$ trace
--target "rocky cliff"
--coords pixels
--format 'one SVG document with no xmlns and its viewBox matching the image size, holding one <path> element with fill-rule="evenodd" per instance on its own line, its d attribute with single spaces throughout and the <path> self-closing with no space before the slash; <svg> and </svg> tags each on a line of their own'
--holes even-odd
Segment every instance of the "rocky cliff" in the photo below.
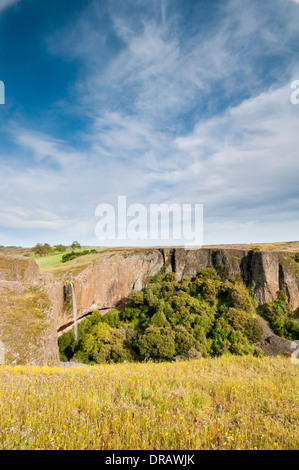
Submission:
<svg viewBox="0 0 299 470">
<path fill-rule="evenodd" d="M 57 326 L 58 313 L 63 308 L 57 304 L 61 291 L 61 287 L 52 276 L 40 273 L 37 265 L 33 259 L 16 258 L 0 255 L 0 333 L 1 359 L 3 363 L 15 365 L 20 364 L 44 366 L 42 365 L 59 365 L 59 356 L 57 348 Z"/>
<path fill-rule="evenodd" d="M 230 280 L 241 281 L 252 287 L 256 301 L 261 306 L 276 299 L 278 290 L 284 290 L 290 307 L 294 313 L 299 307 L 299 272 L 297 263 L 291 259 L 292 253 L 204 248 L 197 250 L 179 249 L 132 249 L 115 252 L 107 250 L 94 261 L 78 273 L 66 272 L 58 282 L 53 276 L 40 273 L 34 260 L 0 256 L 0 339 L 8 350 L 7 361 L 14 363 L 22 362 L 39 364 L 58 363 L 57 334 L 61 334 L 73 326 L 74 319 L 72 309 L 67 297 L 67 284 L 73 282 L 77 312 L 77 317 L 79 321 L 94 310 L 98 310 L 104 313 L 124 303 L 132 289 L 142 290 L 151 276 L 162 272 L 175 271 L 178 281 L 187 276 L 191 277 L 207 267 L 214 267 L 222 277 Z"/>
<path fill-rule="evenodd" d="M 256 301 L 260 306 L 277 299 L 277 292 L 283 289 L 291 309 L 294 313 L 299 307 L 299 270 L 297 264 L 291 258 L 292 253 L 282 252 L 268 252 L 237 250 L 219 250 L 211 249 L 187 250 L 181 248 L 177 249 L 150 249 L 130 250 L 115 254 L 108 253 L 100 257 L 77 276 L 68 278 L 74 283 L 78 319 L 95 310 L 99 310 L 104 313 L 120 305 L 127 297 L 132 289 L 142 290 L 150 277 L 160 272 L 163 267 L 165 272 L 175 271 L 178 281 L 185 277 L 193 277 L 198 272 L 210 267 L 214 267 L 220 275 L 228 280 L 241 281 L 252 287 Z M 72 313 L 64 310 L 58 318 L 58 328 L 60 332 L 72 325 Z M 67 282 L 67 274 L 63 282 Z"/>
</svg>

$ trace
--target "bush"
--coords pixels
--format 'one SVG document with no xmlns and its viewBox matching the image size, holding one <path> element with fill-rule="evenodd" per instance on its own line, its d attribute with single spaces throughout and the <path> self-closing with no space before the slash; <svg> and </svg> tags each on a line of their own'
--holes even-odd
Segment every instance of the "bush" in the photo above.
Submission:
<svg viewBox="0 0 299 470">
<path fill-rule="evenodd" d="M 200 346 L 197 340 L 182 326 L 178 326 L 174 329 L 175 335 L 175 355 L 184 358 L 188 357 L 188 354 L 191 348 L 192 348 L 198 352 L 200 351 Z"/>
<path fill-rule="evenodd" d="M 151 358 L 159 361 L 164 360 L 168 360 L 172 359 L 175 355 L 175 332 L 170 328 L 158 328 L 151 326 L 145 332 L 143 336 L 139 339 L 138 344 L 139 352 L 141 357 L 145 359 L 149 359 Z"/>
<path fill-rule="evenodd" d="M 117 328 L 119 327 L 121 322 L 120 319 L 119 311 L 118 310 L 114 310 L 109 312 L 101 318 L 104 323 L 106 323 L 113 328 Z"/>
<path fill-rule="evenodd" d="M 286 301 L 285 295 L 283 291 L 279 291 L 277 294 L 277 300 L 273 302 L 268 303 L 264 309 L 262 315 L 269 324 L 275 334 L 284 338 L 292 340 L 299 340 L 299 324 L 291 317 L 291 313 Z"/>
<path fill-rule="evenodd" d="M 202 294 L 205 300 L 209 302 L 213 303 L 217 300 L 216 299 L 221 283 L 219 282 L 216 283 L 215 281 L 210 279 L 206 279 L 203 283 L 201 287 L 202 287 Z"/>
<path fill-rule="evenodd" d="M 255 306 L 254 302 L 251 298 L 249 292 L 244 285 L 238 284 L 233 284 L 228 282 L 228 283 L 223 284 L 222 289 L 222 296 L 225 300 L 227 305 L 236 309 L 244 311 L 252 315 L 255 313 Z"/>
<path fill-rule="evenodd" d="M 67 250 L 67 246 L 60 244 L 59 245 L 55 245 L 54 249 L 55 249 L 56 252 L 61 253 L 65 252 Z"/>
<path fill-rule="evenodd" d="M 253 345 L 251 344 L 250 343 L 247 337 L 243 335 L 241 331 L 232 331 L 230 334 L 228 340 L 229 338 L 230 345 L 229 349 L 232 354 L 239 355 L 244 355 L 253 354 L 255 349 Z"/>
<path fill-rule="evenodd" d="M 142 291 L 138 291 L 132 290 L 132 291 L 129 296 L 129 304 L 130 304 L 137 307 L 140 306 L 142 306 L 144 302 L 144 294 Z"/>
<path fill-rule="evenodd" d="M 83 343 L 82 352 L 87 355 L 90 361 L 96 363 L 112 363 L 128 361 L 132 360 L 132 355 L 125 341 L 125 337 L 116 329 L 112 328 L 107 324 L 102 322 L 94 326 L 90 333 L 85 338 Z"/>
<path fill-rule="evenodd" d="M 46 256 L 53 252 L 53 249 L 48 243 L 42 244 L 39 243 L 35 245 L 32 250 L 33 250 L 34 254 L 41 257 Z"/>
<path fill-rule="evenodd" d="M 262 328 L 257 319 L 254 318 L 245 311 L 234 308 L 230 308 L 226 314 L 226 318 L 229 324 L 234 330 L 242 333 L 252 343 L 256 343 L 261 340 L 263 333 Z"/>
<path fill-rule="evenodd" d="M 62 256 L 62 263 L 64 263 L 72 260 L 77 258 L 78 257 L 84 256 L 90 254 L 96 253 L 98 252 L 94 249 L 90 250 L 86 250 L 79 252 L 77 252 L 73 251 Z"/>
<path fill-rule="evenodd" d="M 153 316 L 150 321 L 149 324 L 154 327 L 159 327 L 157 328 L 169 326 L 169 322 L 167 320 L 162 310 L 158 310 Z"/>
<path fill-rule="evenodd" d="M 299 263 L 299 253 L 296 253 L 294 257 L 293 258 L 295 262 Z"/>
</svg>

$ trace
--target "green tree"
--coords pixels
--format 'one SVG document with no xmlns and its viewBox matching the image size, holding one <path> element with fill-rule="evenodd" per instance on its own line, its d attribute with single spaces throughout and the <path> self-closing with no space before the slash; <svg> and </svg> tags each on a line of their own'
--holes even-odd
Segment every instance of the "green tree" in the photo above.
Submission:
<svg viewBox="0 0 299 470">
<path fill-rule="evenodd" d="M 33 247 L 33 251 L 35 255 L 40 256 L 40 257 L 45 256 L 49 254 L 53 251 L 52 247 L 47 243 L 43 244 L 38 243 Z"/>
<path fill-rule="evenodd" d="M 82 352 L 87 355 L 90 361 L 97 363 L 114 363 L 128 361 L 132 360 L 133 357 L 122 333 L 116 329 L 110 327 L 107 323 L 102 322 L 95 325 L 94 326 L 91 331 L 85 338 L 83 343 Z"/>
<path fill-rule="evenodd" d="M 226 314 L 226 318 L 230 326 L 236 331 L 240 331 L 250 342 L 255 343 L 261 340 L 263 332 L 262 328 L 257 319 L 253 317 L 245 311 L 234 308 L 230 308 Z"/>
<path fill-rule="evenodd" d="M 80 249 L 81 247 L 80 243 L 78 241 L 74 241 L 71 245 L 72 250 L 74 251 L 76 249 Z"/>
<path fill-rule="evenodd" d="M 172 329 L 168 327 L 164 328 L 165 327 L 159 328 L 150 326 L 141 337 L 138 342 L 138 346 L 141 357 L 145 359 L 164 360 L 168 360 L 172 359 L 175 355 L 175 333 Z"/>
<path fill-rule="evenodd" d="M 241 333 L 241 331 L 234 331 L 229 334 L 230 347 L 230 352 L 236 355 L 244 355 L 253 354 L 255 350 L 254 346 L 249 342 L 248 338 Z"/>
<path fill-rule="evenodd" d="M 164 327 L 169 326 L 169 323 L 166 318 L 162 310 L 158 310 L 152 317 L 149 323 L 152 326 L 160 328 L 160 327 Z"/>
<path fill-rule="evenodd" d="M 60 253 L 64 253 L 67 249 L 67 246 L 60 244 L 59 245 L 55 245 L 55 247 L 54 247 L 56 252 Z"/>
<path fill-rule="evenodd" d="M 255 314 L 255 307 L 254 302 L 251 298 L 249 292 L 245 286 L 241 284 L 233 284 L 229 282 L 222 285 L 222 295 L 228 307 L 232 307 L 246 312 L 250 314 Z"/>
<path fill-rule="evenodd" d="M 180 356 L 180 357 L 184 358 L 188 357 L 188 354 L 191 348 L 193 348 L 197 351 L 199 352 L 201 348 L 200 349 L 200 345 L 194 337 L 182 326 L 177 326 L 174 331 L 175 333 L 175 352 L 176 356 Z"/>
</svg>

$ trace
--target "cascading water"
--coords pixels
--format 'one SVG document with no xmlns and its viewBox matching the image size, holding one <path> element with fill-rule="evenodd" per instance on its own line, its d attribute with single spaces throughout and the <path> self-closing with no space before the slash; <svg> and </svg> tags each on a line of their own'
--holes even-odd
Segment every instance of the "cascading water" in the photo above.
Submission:
<svg viewBox="0 0 299 470">
<path fill-rule="evenodd" d="M 72 304 L 72 308 L 74 324 L 74 332 L 76 342 L 78 338 L 78 332 L 77 315 L 77 311 L 76 300 L 74 290 L 74 286 L 72 282 L 70 282 L 71 292 Z"/>
</svg>

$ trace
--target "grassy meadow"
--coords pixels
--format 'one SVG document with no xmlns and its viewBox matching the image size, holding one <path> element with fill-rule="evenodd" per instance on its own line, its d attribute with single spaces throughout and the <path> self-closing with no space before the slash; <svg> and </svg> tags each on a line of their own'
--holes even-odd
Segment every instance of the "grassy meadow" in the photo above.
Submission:
<svg viewBox="0 0 299 470">
<path fill-rule="evenodd" d="M 298 448 L 298 388 L 299 368 L 287 358 L 264 358 L 228 356 L 183 362 L 124 364 L 61 368 L 10 367 L 0 366 L 0 449 L 38 449 L 61 450 L 65 449 L 162 450 L 231 449 L 284 449 L 289 450 Z"/>
<path fill-rule="evenodd" d="M 47 270 L 55 268 L 60 265 L 62 261 L 62 257 L 64 254 L 72 252 L 72 251 L 69 247 L 65 252 L 61 253 L 56 253 L 47 255 L 42 257 L 36 256 L 35 259 L 41 270 Z M 105 248 L 99 247 L 83 246 L 79 249 L 78 249 L 74 251 L 79 251 L 95 249 L 99 251 L 103 250 Z M 95 255 L 87 255 L 84 257 L 84 262 L 92 260 L 94 260 L 96 256 Z M 81 262 L 82 264 L 82 260 L 81 260 L 77 258 L 77 259 L 73 261 Z"/>
</svg>

